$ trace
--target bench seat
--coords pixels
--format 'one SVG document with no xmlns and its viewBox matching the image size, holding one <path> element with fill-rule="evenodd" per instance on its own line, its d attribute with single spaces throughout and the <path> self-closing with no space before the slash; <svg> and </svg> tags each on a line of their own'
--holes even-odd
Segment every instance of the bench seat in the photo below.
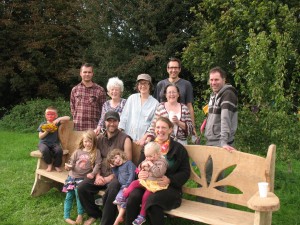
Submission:
<svg viewBox="0 0 300 225">
<path fill-rule="evenodd" d="M 254 225 L 254 212 L 249 212 L 217 206 L 190 200 L 182 199 L 182 203 L 180 207 L 169 211 L 165 211 L 166 214 L 191 220 L 208 224 L 221 225 Z"/>
</svg>

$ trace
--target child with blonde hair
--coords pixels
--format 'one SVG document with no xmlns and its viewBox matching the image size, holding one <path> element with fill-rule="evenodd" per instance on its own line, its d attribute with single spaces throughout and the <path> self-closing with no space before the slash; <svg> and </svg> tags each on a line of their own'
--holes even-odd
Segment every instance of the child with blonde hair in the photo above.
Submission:
<svg viewBox="0 0 300 225">
<path fill-rule="evenodd" d="M 119 149 L 114 149 L 108 153 L 107 160 L 112 169 L 112 171 L 118 180 L 121 185 L 121 187 L 113 203 L 114 204 L 118 205 L 119 214 L 116 219 L 114 225 L 118 225 L 119 223 L 123 222 L 124 218 L 123 219 L 124 214 L 123 205 L 121 205 L 121 201 L 124 199 L 123 194 L 123 192 L 130 184 L 135 178 L 135 173 L 136 167 L 133 162 L 127 159 L 125 152 Z"/>
<path fill-rule="evenodd" d="M 43 159 L 47 165 L 46 171 L 50 172 L 54 164 L 54 166 L 56 171 L 61 172 L 60 165 L 61 167 L 63 153 L 58 136 L 58 128 L 62 121 L 66 121 L 71 120 L 69 116 L 58 117 L 58 110 L 52 106 L 48 106 L 45 111 L 45 115 L 46 121 L 42 122 L 38 127 L 39 137 L 40 140 L 38 146 L 39 149 L 42 154 Z"/>
<path fill-rule="evenodd" d="M 93 130 L 87 130 L 83 135 L 81 140 L 79 144 L 79 148 L 73 153 L 68 163 L 65 164 L 65 169 L 70 171 L 68 176 L 66 180 L 62 191 L 67 193 L 66 198 L 64 204 L 64 218 L 67 223 L 72 224 L 81 224 L 83 219 L 83 215 L 84 211 L 79 199 L 77 191 L 77 187 L 80 182 L 86 177 L 90 179 L 93 179 L 99 171 L 102 159 L 100 152 L 97 148 L 96 144 L 97 140 L 96 135 Z M 78 215 L 76 221 L 70 219 L 70 214 L 72 207 L 74 196 L 76 197 L 77 209 Z"/>
<path fill-rule="evenodd" d="M 140 225 L 146 221 L 146 203 L 149 196 L 154 193 L 161 190 L 168 188 L 168 185 L 162 186 L 158 184 L 158 180 L 164 176 L 166 172 L 168 166 L 167 162 L 161 153 L 161 147 L 158 143 L 154 142 L 149 142 L 144 148 L 145 160 L 138 165 L 137 173 L 140 171 L 148 171 L 149 177 L 145 180 L 141 179 L 135 180 L 130 184 L 128 188 L 123 191 L 123 198 L 120 204 L 122 207 L 122 212 L 124 216 L 126 205 L 126 200 L 129 195 L 134 189 L 139 188 L 144 188 L 145 190 L 143 195 L 140 213 L 136 219 L 131 223 L 134 225 Z"/>
</svg>

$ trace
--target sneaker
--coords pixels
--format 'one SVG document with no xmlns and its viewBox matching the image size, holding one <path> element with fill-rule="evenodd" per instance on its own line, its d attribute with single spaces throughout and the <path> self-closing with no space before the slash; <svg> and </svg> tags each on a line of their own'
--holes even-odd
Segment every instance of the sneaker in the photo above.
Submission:
<svg viewBox="0 0 300 225">
<path fill-rule="evenodd" d="M 138 215 L 138 217 L 134 220 L 132 224 L 135 225 L 139 225 L 143 224 L 146 220 L 144 216 L 140 215 Z"/>
<path fill-rule="evenodd" d="M 101 206 L 103 205 L 103 201 L 102 198 L 99 198 L 95 200 L 95 204 Z"/>
<path fill-rule="evenodd" d="M 118 205 L 120 205 L 126 202 L 126 198 L 124 197 L 118 197 L 120 196 L 116 197 L 116 198 L 113 202 L 113 204 Z"/>
<path fill-rule="evenodd" d="M 117 199 L 113 201 L 113 204 L 116 205 L 120 205 L 121 203 L 121 201 L 120 203 Z"/>
</svg>

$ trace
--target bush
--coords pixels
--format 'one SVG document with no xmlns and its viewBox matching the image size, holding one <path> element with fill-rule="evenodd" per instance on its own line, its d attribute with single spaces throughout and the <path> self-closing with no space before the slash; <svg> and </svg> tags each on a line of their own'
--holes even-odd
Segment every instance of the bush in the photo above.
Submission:
<svg viewBox="0 0 300 225">
<path fill-rule="evenodd" d="M 239 121 L 237 133 L 235 139 L 236 147 L 246 152 L 257 153 L 265 156 L 267 148 L 270 144 L 276 144 L 277 148 L 277 156 L 280 160 L 289 161 L 293 158 L 300 159 L 299 135 L 300 131 L 299 121 L 296 114 L 288 114 L 281 111 L 277 111 L 270 107 L 261 109 L 256 111 L 252 110 L 247 107 L 239 109 Z"/>
<path fill-rule="evenodd" d="M 14 107 L 6 114 L 4 116 L 0 121 L 0 128 L 3 130 L 15 131 L 24 132 L 35 132 L 41 122 L 45 120 L 45 115 L 44 117 L 45 109 L 49 106 L 53 106 L 57 108 L 59 116 L 71 116 L 70 109 L 70 103 L 60 98 L 55 100 L 43 99 L 39 99 L 31 100 L 23 104 L 18 105 Z"/>
</svg>

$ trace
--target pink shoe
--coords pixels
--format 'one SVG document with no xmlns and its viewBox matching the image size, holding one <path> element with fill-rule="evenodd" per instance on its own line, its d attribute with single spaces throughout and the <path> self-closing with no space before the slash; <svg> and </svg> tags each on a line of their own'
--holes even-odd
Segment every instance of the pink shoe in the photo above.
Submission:
<svg viewBox="0 0 300 225">
<path fill-rule="evenodd" d="M 138 215 L 138 217 L 134 220 L 132 224 L 135 225 L 140 225 L 144 223 L 145 221 L 146 223 L 146 220 L 144 216 L 140 215 Z"/>
</svg>

